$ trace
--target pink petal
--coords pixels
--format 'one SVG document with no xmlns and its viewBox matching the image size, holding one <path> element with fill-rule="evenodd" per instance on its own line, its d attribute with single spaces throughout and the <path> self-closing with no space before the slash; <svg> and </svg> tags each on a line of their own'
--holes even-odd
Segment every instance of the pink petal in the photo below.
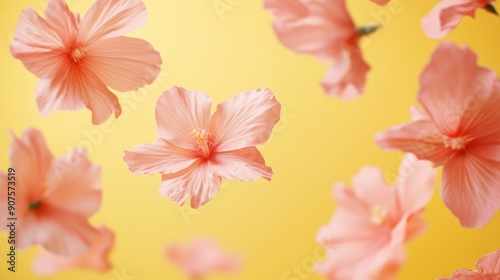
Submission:
<svg viewBox="0 0 500 280">
<path fill-rule="evenodd" d="M 146 6 L 139 0 L 97 0 L 88 11 L 82 21 L 80 26 L 80 30 L 77 41 L 89 44 L 95 41 L 124 35 L 126 33 L 146 25 L 147 19 Z"/>
<path fill-rule="evenodd" d="M 11 166 L 16 170 L 16 185 L 22 187 L 22 188 L 17 194 L 21 201 L 28 203 L 40 198 L 47 176 L 53 161 L 53 157 L 46 144 L 43 136 L 41 132 L 35 129 L 29 128 L 22 134 L 21 139 L 17 139 L 12 133 L 12 142 L 9 154 Z"/>
<path fill-rule="evenodd" d="M 492 1 L 484 0 L 443 0 L 437 4 L 426 17 L 422 18 L 422 26 L 427 36 L 434 39 L 438 39 L 445 36 L 459 24 L 463 16 L 467 15 L 473 17 L 476 9 L 485 7 L 487 3 Z"/>
<path fill-rule="evenodd" d="M 97 125 L 108 119 L 110 115 L 114 112 L 117 118 L 121 113 L 121 107 L 117 98 L 92 71 L 83 67 L 60 67 L 55 78 L 51 80 L 46 80 L 42 79 L 37 87 L 35 95 L 39 109 L 44 117 L 52 111 L 57 109 L 62 110 L 77 110 L 86 107 L 92 111 L 92 123 Z"/>
<path fill-rule="evenodd" d="M 101 190 L 101 170 L 99 166 L 93 164 L 88 160 L 86 151 L 82 149 L 76 149 L 65 156 L 56 160 L 52 167 L 47 179 L 48 188 L 45 192 L 45 200 L 59 209 L 70 212 L 79 214 L 85 217 L 89 217 L 96 213 L 100 206 L 102 193 Z"/>
<path fill-rule="evenodd" d="M 383 149 L 398 149 L 415 154 L 420 159 L 432 161 L 436 166 L 442 165 L 445 159 L 453 153 L 453 150 L 445 148 L 443 137 L 431 121 L 419 120 L 408 124 L 395 126 L 383 133 L 378 133 L 375 138 L 375 142 Z"/>
<path fill-rule="evenodd" d="M 133 151 L 124 151 L 124 160 L 127 164 L 131 172 L 135 174 L 157 174 L 155 173 L 170 174 L 184 170 L 193 164 L 200 157 L 199 153 L 192 150 L 187 150 L 179 147 L 163 139 L 158 139 L 154 144 L 145 144 L 137 146 Z"/>
<path fill-rule="evenodd" d="M 4 171 L 0 171 L 0 184 L 5 187 L 1 188 L 0 191 L 0 219 L 7 222 L 7 218 L 11 215 L 9 215 L 8 206 L 8 193 L 13 191 L 8 189 L 8 184 L 7 175 Z M 7 231 L 7 223 L 3 223 L 1 224 L 0 225 L 0 230 Z"/>
<path fill-rule="evenodd" d="M 174 86 L 162 94 L 158 100 L 156 107 L 157 136 L 166 140 L 179 147 L 196 151 L 199 147 L 196 143 L 196 138 L 192 136 L 191 132 L 195 129 L 208 130 L 210 116 L 211 98 L 203 92 L 194 90 L 189 90 Z"/>
<path fill-rule="evenodd" d="M 62 0 L 49 0 L 45 9 L 45 17 L 47 22 L 52 29 L 57 32 L 57 33 L 66 46 L 74 43 L 74 40 L 78 32 L 78 26 L 80 22 L 79 14 L 75 14 L 70 11 L 66 3 Z"/>
<path fill-rule="evenodd" d="M 371 0 L 372 2 L 377 4 L 381 6 L 384 6 L 390 2 L 390 0 Z"/>
<path fill-rule="evenodd" d="M 60 64 L 64 62 L 65 58 L 63 50 L 64 48 L 64 41 L 55 30 L 52 29 L 50 25 L 33 10 L 30 8 L 22 12 L 14 36 L 14 38 L 10 46 L 10 50 L 14 58 L 20 59 L 26 68 L 35 75 L 40 78 L 52 77 L 57 70 Z"/>
<path fill-rule="evenodd" d="M 344 50 L 335 57 L 333 63 L 332 67 L 330 67 L 322 81 L 322 86 L 326 94 L 339 97 L 344 100 L 351 100 L 359 96 L 364 91 L 366 79 L 366 73 L 370 70 L 370 66 L 365 62 L 359 50 L 348 51 Z"/>
<path fill-rule="evenodd" d="M 121 36 L 97 41 L 88 47 L 87 57 L 89 66 L 106 85 L 120 91 L 126 91 L 137 90 L 138 88 L 151 83 L 156 79 L 159 74 L 162 61 L 159 53 L 146 41 L 139 39 Z"/>
<path fill-rule="evenodd" d="M 454 272 L 452 276 L 448 278 L 440 278 L 436 280 L 496 280 L 493 278 L 486 278 L 487 276 L 477 272 L 465 269 L 460 269 L 455 272 Z"/>
<path fill-rule="evenodd" d="M 61 270 L 78 268 L 96 271 L 105 271 L 111 268 L 112 266 L 108 259 L 108 256 L 114 242 L 114 234 L 109 230 L 104 227 L 99 229 L 99 235 L 95 237 L 89 250 L 83 254 L 73 257 L 66 257 L 55 255 L 45 250 L 36 256 L 32 264 L 32 268 L 36 275 L 46 276 L 55 274 Z"/>
<path fill-rule="evenodd" d="M 430 115 L 427 113 L 425 109 L 417 107 L 412 105 L 411 107 L 410 105 L 410 112 L 413 121 L 426 120 L 430 121 L 431 119 Z"/>
<path fill-rule="evenodd" d="M 265 88 L 241 93 L 219 104 L 210 121 L 210 132 L 213 136 L 213 147 L 219 152 L 235 150 L 247 147 L 260 145 L 265 143 L 271 135 L 274 125 L 279 121 L 281 105 L 276 99 L 273 93 L 269 89 Z"/>
<path fill-rule="evenodd" d="M 221 177 L 211 173 L 212 168 L 209 163 L 199 160 L 186 169 L 177 173 L 168 175 L 163 175 L 160 191 L 160 195 L 169 197 L 169 199 L 181 205 L 183 205 L 186 199 L 191 195 L 191 208 L 198 208 L 206 203 L 213 198 L 222 183 Z"/>
<path fill-rule="evenodd" d="M 487 99 L 492 93 L 491 91 L 497 79 L 495 72 L 489 69 L 477 66 L 477 57 L 471 50 L 465 47 L 459 48 L 453 43 L 441 43 L 433 54 L 430 62 L 423 71 L 420 78 L 420 90 L 418 94 L 418 100 L 426 109 L 441 133 L 450 136 L 455 135 L 478 123 L 477 118 L 483 120 L 482 116 L 481 105 L 484 101 L 480 99 Z"/>
<path fill-rule="evenodd" d="M 470 153 L 458 154 L 446 163 L 443 170 L 442 195 L 443 201 L 456 217 L 458 217 L 462 226 L 467 227 L 481 227 L 487 224 L 492 217 L 500 208 L 500 189 L 496 187 L 500 181 L 500 163 L 482 158 Z"/>
<path fill-rule="evenodd" d="M 272 169 L 265 165 L 265 161 L 260 152 L 254 147 L 250 147 L 227 152 L 217 153 L 214 160 L 213 168 L 213 173 L 228 180 L 254 181 L 261 177 L 270 180 L 273 175 Z"/>
<path fill-rule="evenodd" d="M 426 232 L 428 228 L 424 215 L 424 208 L 422 208 L 418 211 L 414 212 L 408 216 L 407 217 L 405 222 L 406 222 L 405 242 L 408 242 L 422 235 Z"/>
<path fill-rule="evenodd" d="M 403 214 L 410 215 L 424 208 L 428 203 L 432 197 L 436 180 L 436 170 L 433 168 L 431 163 L 427 161 L 421 161 L 411 154 L 406 154 L 401 164 L 399 171 L 399 175 L 396 187 L 397 198 Z"/>
<path fill-rule="evenodd" d="M 496 250 L 498 251 L 493 252 L 482 257 L 477 261 L 476 266 L 479 270 L 480 272 L 484 273 L 497 274 L 497 276 L 500 276 L 500 250 Z"/>
<path fill-rule="evenodd" d="M 354 24 L 346 8 L 344 0 L 338 0 L 326 1 L 322 0 L 312 1 L 290 0 L 285 1 L 281 0 L 264 0 L 264 8 L 272 11 L 276 18 L 273 27 L 281 43 L 295 52 L 311 54 L 315 56 L 319 59 L 330 59 L 336 56 L 342 49 L 344 44 L 356 40 L 357 36 Z"/>
</svg>

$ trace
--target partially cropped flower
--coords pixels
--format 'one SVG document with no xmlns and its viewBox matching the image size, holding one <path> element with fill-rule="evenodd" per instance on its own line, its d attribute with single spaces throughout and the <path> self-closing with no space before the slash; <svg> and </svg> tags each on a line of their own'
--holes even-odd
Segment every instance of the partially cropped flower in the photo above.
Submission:
<svg viewBox="0 0 500 280">
<path fill-rule="evenodd" d="M 443 43 L 435 50 L 430 62 L 423 71 L 420 78 L 420 90 L 417 98 L 424 108 L 413 110 L 418 116 L 411 123 L 397 126 L 377 135 L 376 140 L 379 146 L 385 149 L 400 149 L 414 154 L 421 159 L 432 161 L 437 166 L 443 166 L 442 199 L 446 205 L 460 221 L 463 227 L 480 227 L 485 225 L 500 208 L 500 118 L 500 81 L 494 71 L 477 65 L 477 56 L 468 47 L 458 48 L 454 43 Z"/>
<path fill-rule="evenodd" d="M 475 271 L 466 269 L 460 269 L 455 272 L 451 277 L 447 278 L 441 278 L 437 280 L 496 280 L 500 279 L 500 250 L 491 253 L 484 256 L 477 261 L 476 266 L 479 271 Z"/>
<path fill-rule="evenodd" d="M 264 144 L 270 136 L 274 125 L 279 121 L 281 105 L 277 102 L 272 92 L 267 88 L 244 92 L 218 105 L 215 113 L 210 117 L 212 99 L 203 92 L 174 87 L 162 93 L 157 103 L 156 110 L 157 134 L 158 140 L 152 144 L 144 144 L 136 147 L 134 151 L 125 151 L 124 160 L 134 174 L 162 174 L 160 194 L 169 197 L 172 201 L 182 204 L 191 195 L 191 206 L 196 208 L 208 202 L 217 192 L 222 182 L 222 177 L 231 180 L 254 181 L 261 177 L 270 180 L 273 175 L 271 168 L 265 165 L 264 159 L 255 146 Z"/>
<path fill-rule="evenodd" d="M 33 245 L 40 245 L 46 250 L 57 255 L 74 256 L 83 253 L 88 250 L 98 231 L 89 224 L 88 219 L 100 208 L 101 196 L 100 168 L 92 163 L 87 159 L 86 152 L 82 150 L 75 150 L 60 158 L 54 159 L 47 147 L 41 132 L 29 128 L 20 139 L 13 136 L 10 151 L 10 164 L 15 171 L 15 192 L 8 197 L 14 197 L 16 202 L 15 211 L 7 211 L 7 188 L 2 188 L 0 195 L 0 219 L 7 222 L 7 217 L 15 217 L 17 223 L 16 248 L 25 249 Z M 0 182 L 3 186 L 7 186 L 7 174 L 0 170 Z M 6 223 L 2 223 L 1 229 L 6 231 Z"/>
<path fill-rule="evenodd" d="M 61 270 L 74 269 L 82 269 L 101 272 L 107 271 L 112 268 L 112 266 L 108 258 L 114 243 L 114 234 L 108 229 L 102 226 L 99 230 L 99 234 L 95 236 L 89 249 L 85 252 L 83 254 L 71 257 L 67 257 L 56 255 L 44 250 L 36 256 L 32 264 L 32 268 L 35 274 L 42 276 L 55 274 Z"/>
<path fill-rule="evenodd" d="M 201 279 L 216 273 L 225 273 L 236 274 L 241 270 L 242 260 L 238 254 L 224 252 L 218 243 L 213 240 L 204 238 L 192 239 L 187 246 L 180 244 L 169 244 L 166 250 L 166 256 L 169 261 L 181 269 L 188 276 L 192 279 Z"/>
<path fill-rule="evenodd" d="M 365 167 L 352 179 L 353 188 L 349 188 L 341 183 L 334 184 L 334 195 L 338 205 L 330 223 L 320 229 L 316 240 L 326 249 L 328 255 L 327 259 L 317 265 L 316 272 L 332 280 L 393 280 L 401 266 L 405 263 L 406 259 L 404 244 L 422 234 L 427 228 L 423 218 L 424 208 L 432 196 L 435 182 L 435 172 L 429 162 L 417 160 L 413 155 L 407 155 L 400 168 L 398 179 L 394 186 L 389 186 L 379 168 Z"/>
<path fill-rule="evenodd" d="M 498 15 L 496 10 L 492 4 L 490 4 L 496 0 L 441 0 L 431 11 L 426 17 L 422 18 L 422 26 L 425 32 L 428 37 L 436 39 L 444 37 L 460 23 L 461 19 L 465 16 L 475 17 L 475 13 L 477 9 L 484 9 L 490 12 Z"/>
<path fill-rule="evenodd" d="M 48 0 L 44 20 L 31 7 L 22 12 L 10 49 L 13 56 L 21 60 L 26 68 L 40 79 L 35 94 L 37 104 L 42 115 L 47 115 L 54 110 L 78 110 L 86 107 L 92 111 L 92 123 L 97 124 L 103 123 L 113 112 L 117 118 L 121 112 L 121 107 L 117 98 L 107 87 L 122 91 L 131 91 L 153 82 L 159 74 L 161 62 L 160 56 L 148 42 L 140 39 L 125 37 L 124 34 L 145 25 L 147 20 L 145 5 L 139 0 L 97 0 L 81 21 L 79 15 L 71 12 L 63 0 Z"/>
<path fill-rule="evenodd" d="M 328 71 L 323 80 L 322 85 L 326 93 L 346 100 L 355 98 L 363 92 L 365 87 L 366 75 L 370 68 L 363 58 L 359 44 L 361 36 L 370 34 L 376 30 L 377 26 L 370 26 L 356 27 L 345 5 L 345 0 L 264 0 L 264 7 L 272 11 L 275 16 L 274 29 L 281 43 L 293 51 L 312 55 L 321 60 L 328 60 L 333 61 L 333 65 Z"/>
</svg>

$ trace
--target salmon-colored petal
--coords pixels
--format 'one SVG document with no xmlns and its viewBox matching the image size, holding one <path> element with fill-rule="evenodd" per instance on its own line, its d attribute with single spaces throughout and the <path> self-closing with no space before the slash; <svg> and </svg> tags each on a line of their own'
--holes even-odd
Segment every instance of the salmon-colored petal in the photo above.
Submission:
<svg viewBox="0 0 500 280">
<path fill-rule="evenodd" d="M 181 147 L 185 149 L 197 150 L 198 146 L 196 142 L 197 138 L 192 135 L 193 130 L 199 129 L 208 131 L 209 123 L 210 119 L 211 99 L 208 95 L 200 91 L 186 89 L 174 86 L 162 94 L 158 100 L 156 107 L 157 136 L 166 140 L 177 146 Z"/>
<path fill-rule="evenodd" d="M 414 154 L 406 154 L 400 166 L 398 180 L 396 184 L 396 190 L 398 202 L 402 213 L 407 214 L 415 213 L 426 206 L 432 197 L 436 180 L 436 171 L 433 167 L 431 162 L 418 160 Z"/>
<path fill-rule="evenodd" d="M 34 258 L 32 265 L 32 268 L 35 274 L 42 276 L 46 276 L 55 274 L 60 271 L 68 269 L 73 269 L 77 268 L 86 269 L 94 271 L 105 271 L 113 267 L 108 259 L 109 254 L 114 242 L 114 234 L 108 229 L 102 226 L 99 230 L 99 234 L 94 239 L 90 248 L 84 254 L 73 257 L 65 257 L 53 254 L 44 250 Z"/>
<path fill-rule="evenodd" d="M 273 93 L 269 89 L 265 88 L 252 91 L 246 91 L 235 96 L 230 99 L 218 104 L 217 109 L 211 118 L 209 131 L 212 135 L 214 149 L 220 152 L 227 151 L 236 150 L 247 147 L 260 145 L 265 143 L 271 135 L 274 125 L 279 121 L 281 106 L 277 101 Z"/>
<path fill-rule="evenodd" d="M 424 215 L 424 208 L 421 208 L 419 211 L 415 212 L 408 216 L 407 220 L 406 218 L 406 223 L 405 242 L 408 242 L 422 235 L 427 231 L 428 227 Z"/>
<path fill-rule="evenodd" d="M 39 198 L 43 190 L 44 184 L 53 161 L 53 157 L 46 144 L 43 136 L 41 132 L 32 128 L 28 128 L 22 135 L 20 139 L 16 138 L 12 133 L 12 141 L 9 153 L 10 161 L 11 166 L 16 170 L 16 185 L 18 189 L 17 195 L 21 201 L 30 202 Z"/>
<path fill-rule="evenodd" d="M 458 25 L 464 16 L 469 16 L 474 17 L 475 11 L 479 8 L 485 7 L 487 3 L 491 2 L 491 0 L 443 0 L 435 5 L 429 14 L 422 19 L 422 26 L 427 36 L 434 39 L 438 39 L 445 36 Z"/>
<path fill-rule="evenodd" d="M 59 36 L 64 43 L 66 45 L 74 43 L 74 41 L 78 32 L 78 26 L 80 22 L 79 15 L 71 12 L 68 7 L 64 0 L 48 0 L 47 5 L 45 9 L 45 17 L 47 22 L 52 29 L 57 32 Z"/>
<path fill-rule="evenodd" d="M 370 70 L 370 66 L 365 62 L 359 50 L 350 51 L 344 50 L 339 55 L 334 58 L 333 63 L 325 75 L 322 82 L 322 86 L 327 95 L 336 96 L 344 100 L 351 100 L 359 96 L 364 91 L 366 80 L 366 73 Z"/>
<path fill-rule="evenodd" d="M 372 2 L 377 4 L 381 6 L 384 6 L 390 2 L 390 0 L 371 0 Z"/>
<path fill-rule="evenodd" d="M 484 273 L 495 274 L 500 277 L 500 250 L 496 251 L 488 254 L 482 257 L 477 261 L 476 266 L 479 270 L 480 272 Z"/>
<path fill-rule="evenodd" d="M 497 186 L 500 181 L 500 163 L 482 158 L 470 153 L 467 154 L 463 153 L 457 155 L 449 160 L 444 167 L 443 171 L 442 194 L 443 201 L 456 217 L 460 219 L 460 224 L 465 227 L 481 227 L 487 224 L 492 217 L 500 208 L 500 189 L 491 186 Z"/>
<path fill-rule="evenodd" d="M 37 214 L 45 225 L 44 230 L 49 232 L 48 238 L 41 243 L 42 247 L 48 251 L 57 255 L 66 256 L 75 256 L 83 254 L 90 248 L 92 241 L 98 235 L 98 231 L 89 224 L 85 216 L 66 211 L 66 210 L 50 204 L 51 202 L 42 200 L 41 204 L 37 210 Z"/>
<path fill-rule="evenodd" d="M 222 182 L 221 177 L 210 173 L 213 169 L 209 163 L 199 160 L 186 169 L 177 173 L 169 175 L 163 175 L 160 191 L 160 195 L 169 197 L 169 199 L 181 205 L 183 205 L 186 199 L 191 195 L 191 208 L 198 208 L 210 201 L 218 191 Z"/>
<path fill-rule="evenodd" d="M 412 105 L 411 107 L 410 105 L 410 113 L 413 121 L 425 120 L 430 121 L 432 120 L 430 116 L 425 109 L 417 107 Z"/>
<path fill-rule="evenodd" d="M 281 43 L 295 52 L 311 54 L 315 56 L 319 59 L 331 59 L 339 54 L 346 42 L 351 41 L 356 37 L 356 30 L 353 22 L 345 6 L 345 1 L 341 0 L 324 1 L 322 0 L 311 1 L 293 0 L 265 0 L 264 7 L 272 11 L 276 18 L 273 27 Z"/>
<path fill-rule="evenodd" d="M 120 36 L 97 41 L 88 47 L 87 57 L 88 65 L 106 85 L 120 91 L 129 91 L 137 89 L 151 83 L 158 77 L 162 61 L 159 53 L 146 41 L 139 39 Z"/>
<path fill-rule="evenodd" d="M 100 208 L 102 192 L 101 189 L 101 171 L 100 167 L 91 163 L 88 159 L 86 150 L 80 149 L 75 149 L 67 155 L 56 160 L 53 164 L 47 180 L 48 187 L 44 194 L 45 198 L 50 204 L 55 206 L 59 209 L 69 212 L 79 214 L 86 217 L 90 217 Z"/>
<path fill-rule="evenodd" d="M 272 169 L 265 165 L 265 161 L 260 152 L 254 147 L 249 147 L 241 149 L 227 152 L 217 153 L 213 163 L 213 173 L 229 180 L 254 181 L 261 177 L 270 180 L 273 175 Z"/>
<path fill-rule="evenodd" d="M 21 60 L 25 67 L 39 78 L 50 77 L 54 75 L 60 64 L 64 62 L 65 58 L 64 51 L 64 41 L 54 29 L 30 7 L 22 12 L 14 34 L 14 38 L 10 46 L 10 50 L 13 57 Z"/>
<path fill-rule="evenodd" d="M 134 151 L 124 151 L 124 160 L 127 164 L 131 172 L 135 174 L 157 174 L 155 173 L 169 174 L 176 173 L 187 168 L 200 158 L 200 154 L 192 150 L 187 150 L 177 146 L 163 139 L 158 139 L 154 144 L 145 144 L 135 147 Z"/>
<path fill-rule="evenodd" d="M 452 276 L 448 278 L 439 278 L 436 280 L 496 280 L 493 278 L 487 278 L 485 277 L 489 277 L 475 271 L 464 269 L 460 269 L 455 272 L 454 272 Z"/>
<path fill-rule="evenodd" d="M 124 35 L 126 33 L 146 25 L 147 19 L 146 6 L 139 0 L 97 0 L 88 11 L 81 22 L 77 41 L 89 44 L 97 40 L 120 36 Z"/>
<path fill-rule="evenodd" d="M 453 150 L 447 149 L 444 145 L 443 137 L 431 121 L 419 120 L 408 124 L 395 126 L 382 133 L 378 133 L 375 138 L 377 145 L 383 149 L 400 149 L 406 152 L 415 154 L 419 159 L 432 161 L 437 166 L 442 165 L 447 157 L 453 153 Z"/>
<path fill-rule="evenodd" d="M 471 50 L 466 47 L 459 48 L 453 43 L 441 43 L 433 54 L 430 62 L 423 71 L 420 78 L 420 90 L 418 94 L 418 100 L 424 106 L 436 125 L 439 131 L 443 134 L 451 136 L 463 131 L 467 131 L 470 126 L 478 123 L 478 120 L 484 120 L 480 116 L 482 113 L 480 104 L 484 103 L 483 99 L 487 99 L 497 79 L 495 72 L 489 69 L 481 67 L 477 65 L 477 57 Z"/>
<path fill-rule="evenodd" d="M 46 116 L 52 111 L 57 109 L 62 110 L 74 110 L 86 107 L 92 111 L 92 123 L 97 125 L 108 119 L 110 115 L 114 112 L 117 118 L 121 113 L 121 107 L 117 98 L 92 71 L 83 67 L 70 67 L 68 68 L 60 67 L 58 71 L 58 76 L 51 80 L 41 80 L 38 86 L 35 94 L 38 106 L 42 114 Z"/>
</svg>

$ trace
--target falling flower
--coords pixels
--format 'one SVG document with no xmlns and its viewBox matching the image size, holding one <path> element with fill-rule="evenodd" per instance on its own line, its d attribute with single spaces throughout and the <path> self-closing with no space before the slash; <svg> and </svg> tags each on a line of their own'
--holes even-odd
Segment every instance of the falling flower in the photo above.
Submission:
<svg viewBox="0 0 500 280">
<path fill-rule="evenodd" d="M 368 26 L 356 27 L 345 5 L 345 0 L 264 0 L 264 7 L 272 11 L 276 18 L 274 29 L 281 43 L 293 51 L 300 53 L 310 54 L 321 60 L 333 60 L 333 65 L 328 71 L 322 82 L 322 86 L 327 94 L 337 96 L 345 100 L 353 99 L 361 94 L 365 87 L 366 75 L 370 68 L 363 58 L 359 45 L 359 40 L 361 36 L 370 34 L 376 30 L 377 26 Z"/>
<path fill-rule="evenodd" d="M 157 140 L 154 144 L 144 144 L 136 147 L 134 151 L 125 151 L 124 159 L 133 174 L 163 174 L 160 194 L 182 205 L 189 195 L 191 198 L 191 207 L 196 208 L 208 202 L 217 192 L 221 184 L 222 177 L 231 180 L 254 181 L 261 177 L 270 180 L 273 175 L 272 169 L 265 165 L 264 159 L 255 146 L 264 144 L 270 136 L 274 126 L 279 120 L 281 107 L 270 90 L 266 88 L 252 91 L 247 91 L 219 104 L 215 113 L 210 117 L 211 98 L 203 92 L 174 87 L 161 94 L 156 106 Z"/>
<path fill-rule="evenodd" d="M 99 229 L 99 235 L 96 235 L 88 251 L 84 252 L 83 254 L 71 257 L 67 257 L 56 255 L 44 250 L 37 256 L 35 258 L 32 264 L 33 271 L 39 276 L 51 275 L 65 269 L 74 269 L 78 268 L 83 269 L 87 269 L 97 271 L 104 271 L 109 270 L 112 266 L 108 259 L 109 254 L 114 242 L 114 234 L 108 229 L 104 227 Z"/>
<path fill-rule="evenodd" d="M 436 49 L 430 62 L 421 73 L 418 99 L 425 109 L 417 109 L 419 117 L 411 123 L 394 127 L 383 133 L 377 135 L 376 140 L 379 146 L 385 149 L 398 149 L 413 153 L 421 159 L 431 160 L 437 166 L 443 166 L 442 197 L 444 202 L 464 227 L 480 227 L 485 225 L 500 207 L 500 165 L 500 109 L 500 83 L 494 71 L 477 65 L 477 56 L 467 47 L 459 48 L 452 43 L 443 43 Z"/>
<path fill-rule="evenodd" d="M 414 156 L 407 154 L 404 159 L 400 168 L 398 180 L 392 188 L 387 184 L 380 169 L 369 167 L 362 168 L 360 172 L 352 179 L 353 187 L 349 188 L 341 183 L 334 184 L 334 195 L 338 203 L 338 207 L 329 224 L 320 229 L 317 238 L 318 242 L 323 245 L 328 253 L 328 259 L 317 265 L 316 272 L 332 280 L 387 280 L 394 279 L 397 272 L 404 263 L 406 258 L 403 244 L 422 234 L 427 229 L 423 217 L 424 208 L 432 196 L 435 179 L 435 172 L 429 162 L 417 160 Z"/>
<path fill-rule="evenodd" d="M 87 159 L 85 151 L 76 149 L 65 156 L 55 160 L 47 147 L 41 133 L 33 129 L 28 129 L 19 140 L 12 134 L 12 144 L 10 150 L 10 162 L 15 171 L 15 195 L 16 205 L 14 213 L 17 220 L 16 248 L 22 249 L 38 244 L 48 251 L 57 255 L 72 256 L 80 254 L 87 251 L 92 241 L 99 232 L 88 223 L 88 218 L 94 214 L 100 206 L 101 197 L 100 168 L 92 163 Z M 0 197 L 0 218 L 7 222 L 7 196 L 5 192 Z M 5 187 L 7 178 L 6 173 L 0 172 L 0 181 Z M 6 230 L 5 223 L 2 223 L 2 230 Z"/>
<path fill-rule="evenodd" d="M 143 40 L 121 36 L 126 33 L 145 25 L 147 20 L 145 6 L 140 0 L 97 0 L 81 21 L 79 15 L 71 12 L 63 0 L 48 0 L 44 20 L 31 7 L 22 12 L 10 49 L 13 56 L 21 60 L 26 68 L 40 79 L 35 94 L 39 110 L 44 116 L 55 110 L 78 110 L 86 107 L 92 111 L 92 123 L 97 124 L 103 123 L 114 111 L 116 118 L 121 114 L 121 107 L 116 96 L 106 86 L 121 91 L 131 91 L 153 82 L 159 74 L 161 62 L 160 56 L 149 43 Z"/>
<path fill-rule="evenodd" d="M 236 254 L 230 254 L 223 252 L 219 244 L 213 240 L 204 238 L 198 238 L 190 241 L 189 246 L 185 246 L 178 244 L 172 244 L 167 247 L 166 254 L 167 259 L 182 270 L 192 279 L 200 279 L 219 272 L 230 273 L 235 274 L 241 270 L 242 262 L 241 257 Z"/>
<path fill-rule="evenodd" d="M 483 8 L 490 12 L 498 15 L 494 7 L 491 3 L 496 0 L 443 0 L 437 4 L 426 17 L 422 18 L 422 26 L 427 36 L 434 39 L 438 39 L 445 36 L 458 25 L 464 16 L 469 16 L 474 18 L 476 10 Z"/>
<path fill-rule="evenodd" d="M 447 278 L 441 278 L 437 280 L 495 280 L 500 279 L 500 249 L 494 252 L 486 255 L 481 258 L 477 261 L 476 266 L 479 271 L 475 271 L 464 269 L 460 269 L 455 272 L 451 277 Z"/>
<path fill-rule="evenodd" d="M 391 1 L 389 0 L 370 0 L 373 2 L 381 6 L 383 6 L 389 3 Z"/>
</svg>

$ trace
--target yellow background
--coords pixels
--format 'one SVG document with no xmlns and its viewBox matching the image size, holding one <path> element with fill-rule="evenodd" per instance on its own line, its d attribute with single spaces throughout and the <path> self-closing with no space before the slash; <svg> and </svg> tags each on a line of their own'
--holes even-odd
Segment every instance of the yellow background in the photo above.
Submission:
<svg viewBox="0 0 500 280">
<path fill-rule="evenodd" d="M 209 236 L 218 239 L 227 250 L 241 252 L 245 260 L 243 272 L 236 277 L 219 275 L 207 279 L 287 280 L 322 279 L 309 270 L 312 261 L 321 256 L 315 237 L 319 227 L 328 222 L 335 208 L 331 193 L 332 182 L 339 181 L 350 183 L 350 178 L 364 165 L 380 166 L 389 179 L 394 178 L 402 156 L 400 152 L 382 152 L 373 142 L 374 133 L 409 120 L 408 106 L 416 103 L 419 73 L 440 41 L 425 38 L 419 22 L 437 1 L 392 0 L 399 6 L 390 10 L 365 0 L 348 0 L 349 9 L 358 24 L 373 23 L 382 19 L 386 25 L 365 42 L 364 55 L 371 67 L 364 95 L 349 103 L 325 96 L 319 84 L 329 65 L 320 63 L 310 56 L 293 53 L 279 43 L 271 27 L 273 17 L 262 6 L 262 0 L 233 0 L 234 8 L 219 15 L 214 8 L 214 0 L 146 0 L 148 25 L 127 35 L 148 40 L 161 54 L 164 62 L 160 76 L 156 82 L 135 93 L 118 93 L 125 111 L 118 121 L 112 118 L 103 126 L 92 126 L 90 111 L 67 112 L 57 111 L 44 118 L 39 113 L 33 96 L 38 79 L 11 56 L 8 47 L 21 11 L 30 6 L 41 14 L 47 0 L 2 1 L 0 12 L 0 70 L 1 75 L 0 168 L 5 169 L 9 166 L 7 153 L 10 143 L 7 131 L 11 129 L 18 135 L 30 126 L 42 130 L 53 154 L 59 157 L 80 144 L 88 147 L 92 161 L 102 166 L 103 199 L 101 209 L 91 220 L 94 225 L 105 224 L 116 233 L 116 243 L 110 257 L 115 269 L 103 274 L 84 271 L 65 272 L 45 279 L 99 279 L 114 280 L 186 279 L 180 271 L 166 262 L 162 252 L 169 241 L 185 241 L 194 236 Z M 266 86 L 273 90 L 283 107 L 283 115 L 270 141 L 259 149 L 276 174 L 271 182 L 261 179 L 256 182 L 231 182 L 225 185 L 214 199 L 198 210 L 181 207 L 157 194 L 161 176 L 133 176 L 122 159 L 123 151 L 155 140 L 154 108 L 158 96 L 173 85 L 202 90 L 212 96 L 214 105 L 242 91 Z M 407 245 L 408 261 L 397 279 L 431 279 L 448 276 L 459 267 L 471 268 L 479 257 L 500 248 L 500 215 L 496 215 L 486 227 L 479 229 L 463 229 L 442 202 L 437 181 L 435 194 L 427 209 L 428 233 Z M 479 10 L 475 21 L 467 17 L 446 39 L 468 45 L 478 54 L 481 65 L 500 71 L 498 31 L 500 26 L 500 18 Z M 6 233 L 0 234 L 0 279 L 35 279 L 29 264 L 38 251 L 38 247 L 18 252 L 17 273 L 8 272 L 6 265 Z M 68 0 L 71 9 L 83 15 L 92 4 L 92 0 Z M 292 277 L 286 273 L 298 265 L 305 273 Z"/>
</svg>

